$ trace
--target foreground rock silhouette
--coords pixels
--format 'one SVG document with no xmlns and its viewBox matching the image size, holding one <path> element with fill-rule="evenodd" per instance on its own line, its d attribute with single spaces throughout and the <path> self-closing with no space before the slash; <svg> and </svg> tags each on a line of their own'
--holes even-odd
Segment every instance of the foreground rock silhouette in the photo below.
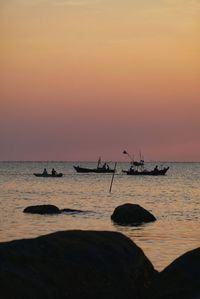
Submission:
<svg viewBox="0 0 200 299">
<path fill-rule="evenodd" d="M 18 298 L 23 299 L 79 299 L 109 299 L 113 298 L 118 299 L 124 298 L 129 299 L 144 299 L 144 294 L 157 273 L 154 269 L 151 263 L 144 254 L 142 250 L 129 239 L 120 233 L 101 231 L 64 231 L 43 236 L 33 239 L 22 240 L 0 243 L 0 290 L 1 298 L 6 299 Z"/>
<path fill-rule="evenodd" d="M 157 219 L 151 213 L 139 205 L 137 204 L 126 203 L 126 204 L 121 205 L 116 208 L 111 216 L 111 219 L 118 224 L 123 225 L 138 225 L 144 223 L 155 221 Z"/>
<path fill-rule="evenodd" d="M 184 254 L 175 260 L 158 275 L 157 278 L 152 285 L 149 291 L 149 298 L 158 299 L 200 299 L 200 247 L 195 249 Z"/>
</svg>

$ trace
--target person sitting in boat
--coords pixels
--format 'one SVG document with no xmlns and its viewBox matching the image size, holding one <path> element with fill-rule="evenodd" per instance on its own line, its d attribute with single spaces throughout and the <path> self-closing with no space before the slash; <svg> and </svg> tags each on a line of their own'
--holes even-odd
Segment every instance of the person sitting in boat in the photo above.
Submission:
<svg viewBox="0 0 200 299">
<path fill-rule="evenodd" d="M 107 163 L 104 163 L 102 167 L 104 169 L 106 169 L 107 165 Z"/>
<path fill-rule="evenodd" d="M 44 168 L 43 173 L 43 175 L 47 175 L 48 173 L 46 169 L 47 168 Z"/>
<path fill-rule="evenodd" d="M 158 166 L 156 165 L 154 169 L 154 171 L 158 171 Z"/>
<path fill-rule="evenodd" d="M 56 173 L 57 173 L 55 169 L 53 168 L 51 172 L 53 174 L 51 175 L 56 175 Z"/>
</svg>

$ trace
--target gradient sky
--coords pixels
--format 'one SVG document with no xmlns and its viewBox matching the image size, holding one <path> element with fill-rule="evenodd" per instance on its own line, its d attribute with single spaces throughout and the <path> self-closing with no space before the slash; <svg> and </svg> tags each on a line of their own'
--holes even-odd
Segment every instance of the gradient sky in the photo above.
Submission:
<svg viewBox="0 0 200 299">
<path fill-rule="evenodd" d="M 100 154 L 104 160 L 126 160 L 122 153 L 124 149 L 137 157 L 140 148 L 146 160 L 181 161 L 200 161 L 200 0 L 45 0 L 1 0 L 0 5 L 0 123 L 0 160 L 96 160 Z"/>
</svg>

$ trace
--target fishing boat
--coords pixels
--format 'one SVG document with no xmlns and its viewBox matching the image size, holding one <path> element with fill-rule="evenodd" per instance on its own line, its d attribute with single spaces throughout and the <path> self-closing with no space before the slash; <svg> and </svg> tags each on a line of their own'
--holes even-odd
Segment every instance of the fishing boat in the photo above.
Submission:
<svg viewBox="0 0 200 299">
<path fill-rule="evenodd" d="M 105 169 L 104 167 L 92 168 L 86 168 L 78 166 L 73 166 L 75 170 L 79 173 L 113 173 L 114 171 L 114 169 Z"/>
<path fill-rule="evenodd" d="M 121 170 L 128 175 L 135 175 L 140 176 L 140 175 L 157 176 L 161 176 L 165 175 L 169 168 L 170 167 L 166 167 L 159 169 L 155 167 L 153 170 L 140 169 L 136 169 L 131 166 L 130 169 L 126 170 Z"/>
<path fill-rule="evenodd" d="M 169 168 L 170 167 L 162 167 L 159 169 L 157 165 L 153 168 L 155 169 L 149 170 L 145 169 L 144 164 L 144 159 L 141 159 L 141 152 L 140 155 L 140 161 L 134 161 L 134 159 L 130 156 L 126 150 L 124 150 L 123 153 L 124 154 L 128 155 L 131 160 L 130 164 L 131 164 L 130 168 L 127 170 L 122 170 L 122 172 L 127 174 L 128 175 L 133 175 L 138 176 L 142 175 L 155 176 L 162 176 L 166 174 Z"/>
<path fill-rule="evenodd" d="M 33 174 L 37 177 L 50 177 L 55 178 L 64 176 L 63 175 L 63 173 L 50 174 L 46 173 L 48 174 L 40 173 L 35 173 Z"/>
<path fill-rule="evenodd" d="M 101 167 L 101 158 L 100 156 L 97 164 L 97 167 L 95 168 L 89 168 L 78 166 L 73 166 L 75 170 L 79 173 L 114 173 L 115 171 L 115 169 L 111 169 L 107 163 L 104 163 Z"/>
<path fill-rule="evenodd" d="M 123 154 L 124 154 L 128 156 L 130 158 L 131 162 L 130 161 L 131 165 L 138 167 L 139 166 L 144 166 L 144 159 L 142 158 L 141 151 L 140 151 L 139 155 L 140 153 L 140 160 L 139 161 L 135 161 L 134 159 L 134 155 L 133 157 L 125 150 L 124 149 Z"/>
</svg>

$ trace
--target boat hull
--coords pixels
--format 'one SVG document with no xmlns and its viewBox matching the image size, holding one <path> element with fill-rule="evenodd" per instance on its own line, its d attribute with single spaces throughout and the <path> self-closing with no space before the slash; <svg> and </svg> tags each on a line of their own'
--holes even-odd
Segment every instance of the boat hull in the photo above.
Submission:
<svg viewBox="0 0 200 299">
<path fill-rule="evenodd" d="M 142 176 L 146 175 L 147 176 L 161 176 L 165 175 L 169 168 L 170 167 L 167 167 L 159 170 L 150 170 L 152 171 L 145 170 L 141 171 L 133 170 L 129 170 L 125 171 L 127 170 L 123 171 L 125 170 L 122 171 L 128 175 Z"/>
<path fill-rule="evenodd" d="M 116 171 L 113 169 L 109 169 L 99 168 L 101 167 L 97 168 L 92 168 L 94 169 L 79 167 L 81 166 L 74 166 L 74 169 L 79 173 L 113 173 Z"/>
<path fill-rule="evenodd" d="M 35 173 L 33 174 L 37 177 L 45 177 L 45 178 L 49 177 L 54 178 L 61 177 L 64 175 L 62 173 L 54 174 L 55 175 L 51 174 L 47 174 Z"/>
</svg>

